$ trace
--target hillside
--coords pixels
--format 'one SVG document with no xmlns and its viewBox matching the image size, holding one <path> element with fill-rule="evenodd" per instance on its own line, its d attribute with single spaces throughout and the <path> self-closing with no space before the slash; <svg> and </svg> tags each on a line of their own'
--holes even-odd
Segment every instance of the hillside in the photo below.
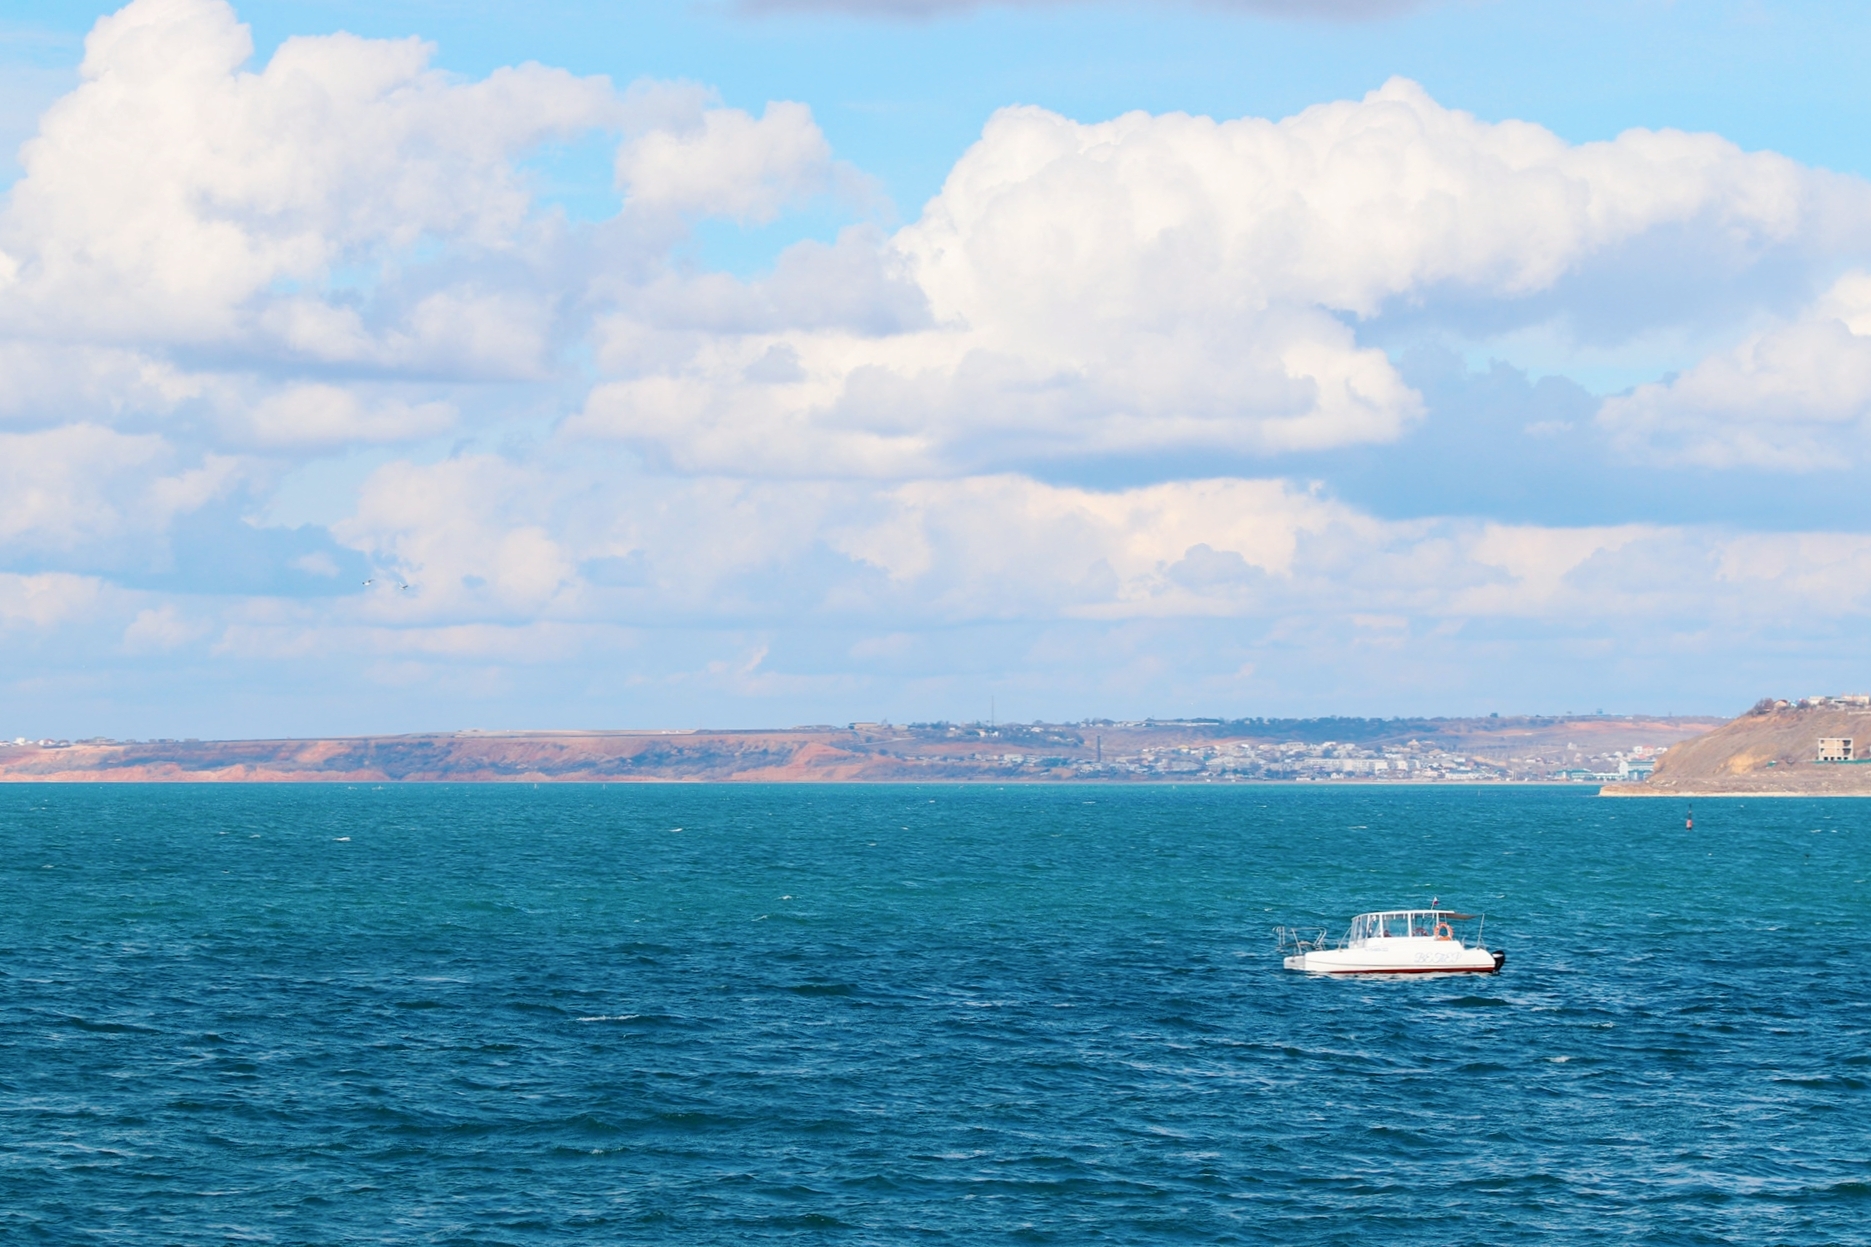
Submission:
<svg viewBox="0 0 1871 1247">
<path fill-rule="evenodd" d="M 1607 796 L 1816 795 L 1871 795 L 1871 763 L 1818 762 L 1819 742 L 1826 738 L 1850 739 L 1859 758 L 1871 753 L 1871 705 L 1854 699 L 1816 698 L 1796 703 L 1762 701 L 1753 710 L 1708 733 L 1672 747 L 1660 760 L 1647 784 L 1608 784 L 1602 791 Z"/>
</svg>

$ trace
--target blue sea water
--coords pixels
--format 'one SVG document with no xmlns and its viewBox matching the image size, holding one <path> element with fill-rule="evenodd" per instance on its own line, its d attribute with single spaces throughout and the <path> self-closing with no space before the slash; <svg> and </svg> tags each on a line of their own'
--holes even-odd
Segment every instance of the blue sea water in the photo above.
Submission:
<svg viewBox="0 0 1871 1247">
<path fill-rule="evenodd" d="M 24 1243 L 1074 1243 L 1483 1244 L 1523 1242 L 1860 1243 L 1871 1241 L 1871 804 L 1815 800 L 1698 801 L 1693 831 L 1675 801 L 1604 801 L 1574 790 L 1229 787 L 407 786 L 7 786 L 0 806 L 0 1239 Z M 1268 928 L 1430 899 L 1486 910 L 1488 942 L 1510 953 L 1499 977 L 1336 982 L 1283 971 Z"/>
</svg>

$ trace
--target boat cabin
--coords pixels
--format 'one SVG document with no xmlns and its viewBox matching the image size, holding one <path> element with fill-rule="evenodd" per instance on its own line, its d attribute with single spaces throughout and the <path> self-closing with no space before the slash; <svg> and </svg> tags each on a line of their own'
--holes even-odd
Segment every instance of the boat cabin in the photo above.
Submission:
<svg viewBox="0 0 1871 1247">
<path fill-rule="evenodd" d="M 1485 916 L 1437 908 L 1433 899 L 1430 908 L 1369 912 L 1354 917 L 1344 938 L 1332 945 L 1322 930 L 1275 929 L 1287 969 L 1334 975 L 1486 973 L 1498 972 L 1507 960 L 1505 950 L 1490 951 L 1481 940 Z"/>
<path fill-rule="evenodd" d="M 1352 920 L 1348 936 L 1348 947 L 1362 947 L 1368 941 L 1396 939 L 1461 940 L 1454 924 L 1476 921 L 1478 915 L 1438 909 L 1422 909 L 1373 912 L 1359 915 Z"/>
</svg>

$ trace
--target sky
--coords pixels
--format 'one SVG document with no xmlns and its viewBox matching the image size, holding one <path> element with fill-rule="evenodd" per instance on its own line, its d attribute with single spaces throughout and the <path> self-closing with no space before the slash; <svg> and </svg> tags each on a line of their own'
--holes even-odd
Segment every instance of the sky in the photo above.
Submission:
<svg viewBox="0 0 1871 1247">
<path fill-rule="evenodd" d="M 138 0 L 126 7 L 2 2 L 0 34 L 0 737 L 301 736 L 474 728 L 663 727 L 1204 716 L 1738 712 L 1759 697 L 1871 689 L 1871 179 L 1871 12 L 1864 5 L 1686 0 L 1187 0 L 690 0 L 689 4 Z"/>
</svg>

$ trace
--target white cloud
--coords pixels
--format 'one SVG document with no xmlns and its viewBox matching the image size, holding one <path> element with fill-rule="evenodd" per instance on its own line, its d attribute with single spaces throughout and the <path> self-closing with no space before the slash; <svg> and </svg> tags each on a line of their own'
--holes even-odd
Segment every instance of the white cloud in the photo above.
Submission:
<svg viewBox="0 0 1871 1247">
<path fill-rule="evenodd" d="M 138 0 L 93 31 L 80 84 L 45 115 L 0 224 L 0 619 L 53 637 L 115 590 L 86 569 L 215 585 L 212 549 L 168 559 L 173 534 L 220 525 L 229 548 L 316 597 L 134 596 L 109 619 L 106 651 L 159 656 L 216 635 L 211 661 L 361 662 L 382 679 L 497 687 L 506 663 L 544 667 L 711 631 L 727 640 L 667 678 L 751 691 L 808 679 L 776 632 L 842 631 L 826 662 L 920 663 L 946 629 L 1104 629 L 1094 650 L 1141 682 L 1183 660 L 1160 640 L 1185 623 L 1264 645 L 1228 655 L 1229 685 L 1281 666 L 1263 647 L 1411 646 L 1469 628 L 1586 634 L 1596 646 L 1693 627 L 1767 636 L 1793 617 L 1856 621 L 1871 604 L 1871 539 L 1845 530 L 1786 534 L 1626 518 L 1563 525 L 1354 505 L 1334 489 L 1334 450 L 1357 448 L 1381 469 L 1392 444 L 1437 418 L 1435 385 L 1407 382 L 1387 327 L 1494 318 L 1555 334 L 1606 312 L 1603 284 L 1634 256 L 1740 290 L 1719 351 L 1678 376 L 1604 403 L 1593 433 L 1630 458 L 1717 468 L 1860 463 L 1871 425 L 1871 278 L 1855 273 L 1812 301 L 1871 235 L 1867 186 L 1706 135 L 1643 131 L 1576 145 L 1526 121 L 1481 122 L 1404 81 L 1278 120 L 1131 114 L 1091 124 L 1025 106 L 997 112 L 911 225 L 852 224 L 832 242 L 800 241 L 751 279 L 704 270 L 684 240 L 703 217 L 758 226 L 828 193 L 862 218 L 867 191 L 798 102 L 742 112 L 693 84 L 611 84 L 530 65 L 469 81 L 434 70 L 427 44 L 338 36 L 292 39 L 256 68 L 247 31 L 219 0 Z M 582 224 L 538 207 L 525 162 L 541 143 L 594 130 L 614 137 L 615 219 Z M 178 523 L 242 492 L 265 515 L 270 484 L 290 472 L 304 498 L 292 514 L 344 520 L 292 530 L 233 525 L 231 507 Z M 1565 452 L 1589 408 L 1559 407 L 1538 444 L 1500 417 L 1531 457 Z M 1704 310 L 1678 295 L 1649 304 L 1642 331 L 1672 332 Z"/>
<path fill-rule="evenodd" d="M 1437 104 L 1416 83 L 1395 79 L 1360 100 L 1319 105 L 1281 121 L 1136 114 L 1089 126 L 1032 107 L 1003 110 L 952 173 L 942 193 L 903 238 L 938 315 L 1054 344 L 1116 321 L 1146 330 L 1179 320 L 1296 303 L 1369 317 L 1390 300 L 1451 286 L 1498 299 L 1545 290 L 1592 254 L 1660 226 L 1712 218 L 1741 246 L 1785 240 L 1834 205 L 1871 206 L 1863 185 L 1826 178 L 1772 153 L 1745 153 L 1719 136 L 1633 130 L 1612 141 L 1573 145 L 1525 121 L 1490 123 Z"/>
<path fill-rule="evenodd" d="M 243 431 L 257 445 L 276 448 L 337 447 L 411 441 L 445 432 L 455 424 L 457 413 L 444 403 L 411 404 L 395 401 L 366 402 L 353 390 L 327 384 L 305 384 L 274 391 L 235 418 L 244 425 Z"/>
<path fill-rule="evenodd" d="M 389 574 L 371 599 L 375 611 L 407 619 L 507 617 L 517 613 L 551 613 L 571 587 L 575 567 L 548 530 L 553 489 L 535 473 L 491 455 L 456 458 L 422 468 L 402 461 L 379 470 L 365 484 L 355 516 L 333 527 L 338 537 L 371 555 Z"/>
<path fill-rule="evenodd" d="M 772 220 L 784 206 L 831 188 L 834 171 L 831 149 L 805 105 L 789 102 L 770 103 L 759 120 L 737 109 L 713 108 L 702 112 L 687 128 L 656 128 L 626 141 L 615 160 L 618 183 L 628 193 L 630 205 L 641 210 L 722 217 L 760 224 Z"/>
<path fill-rule="evenodd" d="M 1704 359 L 1682 375 L 1606 401 L 1596 418 L 1625 452 L 1650 460 L 1718 468 L 1757 467 L 1794 471 L 1853 466 L 1863 461 L 1871 431 L 1871 274 L 1859 271 L 1845 275 L 1799 319 L 1752 335 L 1731 349 Z"/>
<path fill-rule="evenodd" d="M 907 484 L 880 497 L 861 523 L 832 533 L 833 547 L 885 571 L 914 613 L 927 611 L 946 619 L 1067 614 L 1100 617 L 1169 614 L 1222 614 L 1265 608 L 1269 577 L 1292 578 L 1300 538 L 1335 531 L 1375 538 L 1378 526 L 1352 512 L 1272 480 L 1219 480 L 1172 483 L 1114 493 L 1050 486 L 1017 475 Z"/>
<path fill-rule="evenodd" d="M 1839 593 L 1840 576 L 1871 552 L 1871 538 L 1845 534 L 1751 536 L 1670 525 L 1545 526 L 1451 519 L 1387 521 L 1285 480 L 1220 478 L 1106 491 L 1056 485 L 1008 474 L 891 485 L 632 478 L 621 496 L 605 468 L 539 464 L 523 467 L 479 457 L 383 468 L 369 482 L 357 518 L 339 527 L 345 540 L 413 585 L 413 597 L 391 585 L 359 606 L 370 617 L 423 627 L 456 627 L 528 616 L 565 622 L 724 626 L 758 620 L 917 628 L 1006 620 L 1331 617 L 1358 615 L 1424 621 L 1563 619 L 1581 628 L 1711 608 L 1739 617 L 1773 615 L 1792 602 L 1834 617 L 1871 606 L 1871 588 Z"/>
<path fill-rule="evenodd" d="M 232 489 L 241 476 L 238 460 L 210 454 L 193 467 L 179 462 L 174 447 L 159 435 L 129 435 L 91 424 L 78 424 L 29 434 L 0 434 L 0 543 L 12 550 L 73 554 L 124 543 L 143 550 L 159 540 L 175 517 L 195 510 Z"/>
<path fill-rule="evenodd" d="M 1796 533 L 1792 534 L 1740 534 L 1722 543 L 1714 558 L 1718 582 L 1744 592 L 1767 590 L 1782 603 L 1787 614 L 1794 619 L 1814 608 L 1820 617 L 1836 613 L 1862 614 L 1871 598 L 1871 535 L 1856 533 Z"/>
<path fill-rule="evenodd" d="M 280 282 L 322 282 L 337 264 L 373 264 L 428 237 L 497 249 L 511 246 L 531 203 L 514 158 L 545 139 L 615 122 L 621 113 L 610 83 L 531 65 L 497 71 L 481 82 L 459 83 L 427 66 L 432 49 L 418 40 L 367 40 L 346 34 L 288 39 L 258 73 L 242 69 L 253 49 L 249 33 L 222 0 L 139 0 L 98 22 L 87 41 L 80 86 L 49 109 L 20 157 L 26 174 L 11 192 L 0 230 L 9 278 L 0 292 L 0 316 L 18 331 L 99 339 L 221 341 L 242 335 L 250 303 Z"/>
<path fill-rule="evenodd" d="M 1360 345 L 1352 321 L 1443 293 L 1507 304 L 1546 292 L 1593 260 L 1658 229 L 1698 227 L 1730 266 L 1871 211 L 1867 188 L 1705 135 L 1632 130 L 1613 141 L 1575 145 L 1524 121 L 1491 124 L 1439 105 L 1413 83 L 1397 79 L 1360 101 L 1321 105 L 1279 122 L 1136 114 L 1089 126 L 1031 106 L 998 112 L 918 220 L 888 241 L 886 270 L 914 289 L 929 318 L 879 336 L 820 325 L 792 330 L 747 314 L 755 299 L 714 294 L 716 332 L 673 337 L 650 321 L 672 298 L 643 303 L 606 323 L 606 358 L 626 375 L 596 388 L 569 433 L 630 440 L 683 471 L 907 476 L 987 470 L 1048 460 L 1201 450 L 1264 454 L 1393 441 L 1423 417 L 1422 402 L 1382 352 Z M 781 347 L 799 368 L 778 384 L 749 371 Z"/>
<path fill-rule="evenodd" d="M 1172 483 L 1120 491 L 1093 491 L 1002 476 L 904 485 L 855 510 L 862 521 L 828 532 L 832 546 L 888 573 L 890 585 L 860 600 L 900 618 L 963 622 L 997 617 L 1119 619 L 1198 617 L 1346 619 L 1353 615 L 1424 621 L 1566 619 L 1589 625 L 1664 612 L 1654 567 L 1673 562 L 1689 566 L 1735 558 L 1732 535 L 1667 526 L 1552 527 L 1469 520 L 1385 521 L 1281 480 L 1224 479 Z M 1771 538 L 1766 546 L 1784 552 L 1784 566 L 1755 565 L 1734 582 L 1767 580 L 1811 602 L 1833 587 L 1801 579 L 1813 558 L 1789 539 Z M 1827 611 L 1865 609 L 1871 591 L 1832 598 Z M 1871 551 L 1871 539 L 1842 538 L 1852 551 Z M 1622 569 L 1611 584 L 1604 571 L 1608 562 Z M 1682 591 L 1679 574 L 1669 578 L 1672 597 Z M 1825 544 L 1828 561 L 1842 557 Z"/>
<path fill-rule="evenodd" d="M 212 628 L 204 621 L 187 618 L 174 603 L 165 603 L 156 607 L 145 608 L 137 613 L 123 633 L 123 647 L 131 653 L 154 653 L 171 651 L 205 636 Z"/>
<path fill-rule="evenodd" d="M 551 299 L 528 289 L 482 289 L 469 282 L 417 298 L 390 326 L 372 328 L 357 309 L 306 295 L 277 299 L 255 317 L 255 326 L 289 351 L 309 362 L 355 364 L 419 374 L 424 372 L 474 380 L 533 380 L 548 375 L 555 313 Z"/>
<path fill-rule="evenodd" d="M 149 353 L 132 349 L 0 340 L 0 422 L 16 426 L 40 426 L 90 420 L 108 423 L 126 414 L 164 416 L 203 392 L 202 380 Z"/>
<path fill-rule="evenodd" d="M 87 618 L 107 592 L 106 583 L 94 577 L 57 573 L 26 575 L 0 572 L 0 626 L 46 629 Z"/>
</svg>

